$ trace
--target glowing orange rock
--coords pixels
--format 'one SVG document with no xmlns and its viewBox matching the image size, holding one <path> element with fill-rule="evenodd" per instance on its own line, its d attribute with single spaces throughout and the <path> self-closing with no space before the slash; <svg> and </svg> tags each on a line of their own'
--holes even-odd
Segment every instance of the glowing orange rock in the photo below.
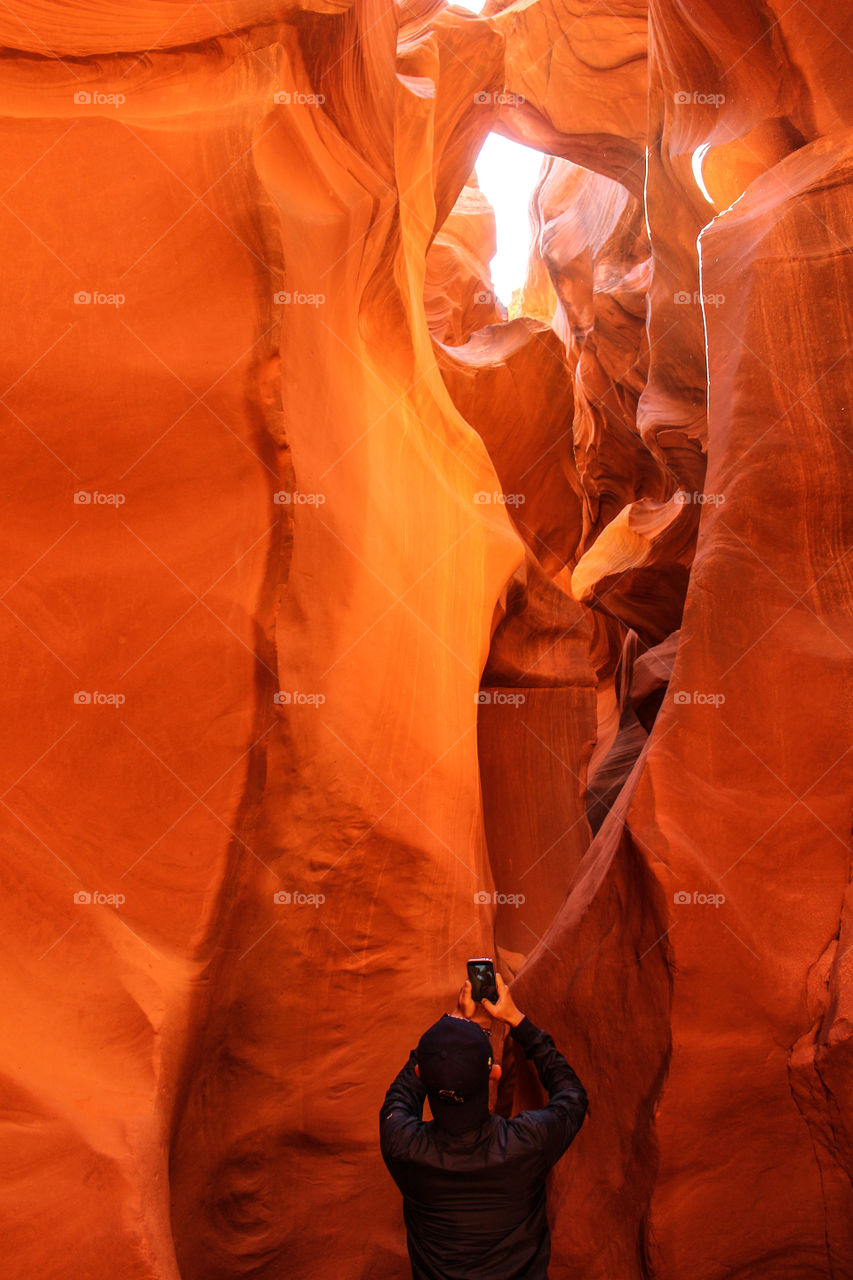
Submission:
<svg viewBox="0 0 853 1280">
<path fill-rule="evenodd" d="M 469 179 L 450 214 L 430 246 L 426 261 L 427 270 L 424 303 L 430 331 L 437 341 L 454 346 L 463 345 L 475 331 L 506 318 L 506 312 L 493 290 L 488 264 L 496 250 L 494 213 L 473 179 Z"/>
</svg>

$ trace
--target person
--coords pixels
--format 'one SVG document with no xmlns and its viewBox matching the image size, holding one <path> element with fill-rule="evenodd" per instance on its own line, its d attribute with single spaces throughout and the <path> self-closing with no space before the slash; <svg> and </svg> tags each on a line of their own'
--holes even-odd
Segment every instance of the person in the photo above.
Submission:
<svg viewBox="0 0 853 1280">
<path fill-rule="evenodd" d="M 546 1280 L 551 1244 L 546 1211 L 546 1176 L 573 1141 L 589 1108 L 584 1086 L 549 1036 L 520 1012 L 500 974 L 496 974 L 497 1002 L 481 1001 L 490 1019 L 509 1025 L 509 1033 L 533 1063 L 550 1100 L 545 1108 L 525 1111 L 508 1120 L 489 1112 L 489 1085 L 500 1078 L 501 1066 L 492 1060 L 490 1028 L 473 1000 L 470 980 L 463 985 L 454 1014 L 446 1014 L 425 1032 L 388 1090 L 380 1114 L 380 1147 L 385 1164 L 403 1196 L 403 1211 L 413 1280 Z M 430 1123 L 421 1119 L 426 1096 L 434 1117 Z"/>
</svg>

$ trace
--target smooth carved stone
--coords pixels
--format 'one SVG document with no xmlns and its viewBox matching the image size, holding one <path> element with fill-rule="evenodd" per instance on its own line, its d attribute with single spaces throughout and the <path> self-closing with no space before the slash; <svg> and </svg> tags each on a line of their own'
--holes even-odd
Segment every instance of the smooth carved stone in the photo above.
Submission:
<svg viewBox="0 0 853 1280">
<path fill-rule="evenodd" d="M 337 1276 L 405 1275 L 405 1240 L 377 1148 L 376 1119 L 389 1073 L 444 1008 L 469 955 L 494 952 L 493 914 L 477 910 L 475 895 L 490 885 L 477 762 L 477 695 L 498 599 L 524 555 L 504 505 L 476 503 L 475 494 L 501 487 L 483 440 L 453 407 L 436 366 L 422 302 L 426 254 L 439 216 L 431 145 L 446 146 L 442 180 L 455 199 L 471 169 L 472 134 L 456 127 L 473 98 L 471 80 L 491 74 L 493 50 L 467 25 L 464 64 L 428 32 L 405 48 L 404 73 L 387 104 L 379 93 L 342 102 L 337 127 L 311 107 L 272 111 L 258 129 L 253 159 L 278 217 L 287 288 L 307 294 L 321 287 L 325 305 L 284 311 L 281 352 L 288 439 L 298 491 L 324 500 L 293 504 L 293 556 L 274 622 L 276 670 L 291 698 L 268 742 L 265 773 L 253 795 L 253 847 L 263 858 L 240 857 L 198 1019 L 173 1158 L 173 1217 L 183 1280 L 224 1280 L 252 1270 L 259 1278 L 323 1275 L 331 1256 Z M 339 58 L 352 74 L 367 65 L 384 87 L 384 33 L 356 57 L 341 31 L 338 49 L 311 38 L 309 83 Z M 287 45 L 293 79 L 299 79 L 306 46 L 294 40 Z"/>
<path fill-rule="evenodd" d="M 671 892 L 671 945 L 677 978 L 672 1023 L 673 1055 L 657 1116 L 661 1177 L 650 1207 L 657 1264 L 666 1272 L 777 1274 L 780 1256 L 793 1273 L 848 1271 L 853 1254 L 850 1152 L 838 1122 L 850 1104 L 850 1030 L 839 1010 L 846 1004 L 845 940 L 849 931 L 850 717 L 845 702 L 853 637 L 847 605 L 851 588 L 850 445 L 849 416 L 853 337 L 848 301 L 853 279 L 850 203 L 853 192 L 853 138 L 848 134 L 803 148 L 754 182 L 742 199 L 703 233 L 700 246 L 704 279 L 725 301 L 708 316 L 710 386 L 708 491 L 726 496 L 703 514 L 675 670 L 633 824 L 672 870 L 660 876 Z M 732 1170 L 721 1113 L 736 1105 L 741 1150 L 749 1155 Z M 680 905 L 678 891 L 725 894 L 724 906 Z M 705 1209 L 730 1205 L 723 1238 Z M 683 771 L 663 810 L 659 791 L 675 767 Z M 701 1191 L 688 1207 L 674 1189 L 687 1178 Z M 738 1102 L 721 1103 L 719 1081 L 737 1081 Z M 713 1237 L 715 1261 L 696 1267 L 696 1257 L 706 1258 Z M 702 741 L 701 755 L 690 765 L 689 744 Z M 736 602 L 731 590 L 733 561 L 737 564 Z M 832 1066 L 831 1085 L 823 1077 L 823 1062 Z M 820 344 L 800 339 L 820 331 Z"/>
<path fill-rule="evenodd" d="M 594 684 L 595 646 L 592 642 L 595 619 L 574 600 L 569 591 L 568 572 L 553 579 L 546 575 L 537 561 L 528 553 L 524 563 L 513 576 L 501 597 L 495 612 L 490 650 L 483 676 L 484 684 L 550 687 Z"/>
<path fill-rule="evenodd" d="M 506 319 L 506 312 L 493 290 L 488 264 L 496 251 L 495 223 L 493 210 L 472 177 L 463 189 L 450 215 L 433 241 L 427 254 L 424 302 L 430 332 L 436 341 L 454 347 L 465 344 L 475 331 Z"/>
<path fill-rule="evenodd" d="M 281 388 L 275 377 L 281 257 L 277 223 L 254 169 L 250 150 L 258 116 L 271 108 L 280 63 L 230 39 L 209 49 L 118 58 L 103 87 L 127 95 L 121 107 L 74 101 L 75 90 L 98 84 L 97 66 L 6 56 L 2 88 L 10 112 L 0 120 L 6 289 L 20 303 L 5 342 L 3 653 L 23 690 L 3 717 L 4 937 L 15 964 L 5 972 L 2 1006 L 2 1271 L 9 1280 L 38 1276 L 86 1280 L 178 1280 L 169 1200 L 172 1133 L 180 1110 L 180 1080 L 193 1051 L 195 1001 L 206 962 L 218 949 L 220 913 L 242 852 L 250 855 L 245 795 L 257 787 L 279 682 L 268 634 L 275 606 L 271 562 L 287 571 L 289 510 L 273 499 L 291 480 L 274 444 L 281 427 Z"/>
<path fill-rule="evenodd" d="M 556 574 L 574 559 L 583 525 L 581 487 L 574 456 L 572 421 L 574 410 L 571 379 L 561 343 L 552 329 L 523 316 L 508 323 L 482 329 L 462 347 L 437 347 L 438 365 L 455 405 L 478 431 L 489 452 L 501 482 L 498 492 L 484 491 L 478 498 L 485 505 L 504 505 L 522 538 L 548 574 Z"/>
<path fill-rule="evenodd" d="M 555 1166 L 548 1198 L 553 1209 L 552 1246 L 558 1275 L 579 1274 L 599 1280 L 645 1280 L 647 1272 L 637 1241 L 644 1238 L 644 1221 L 656 1177 L 655 1111 L 670 1052 L 669 1030 L 672 984 L 662 920 L 666 911 L 665 897 L 651 867 L 632 839 L 625 818 L 648 751 L 646 747 L 573 877 L 564 905 L 542 941 L 534 946 L 513 988 L 514 998 L 537 1025 L 548 1027 L 580 1075 L 589 1079 L 590 1114 L 596 1117 L 596 1142 L 587 1141 L 591 1129 L 577 1138 L 569 1158 Z M 529 1069 L 518 1062 L 519 1096 L 532 1106 Z"/>
<path fill-rule="evenodd" d="M 585 499 L 584 550 L 627 503 L 642 497 L 663 500 L 677 487 L 677 479 L 660 456 L 653 456 L 643 443 L 637 428 L 637 406 L 649 371 L 645 323 L 651 264 L 641 204 L 616 182 L 563 160 L 548 159 L 531 203 L 535 232 L 524 302 L 526 307 L 529 287 L 535 306 L 542 272 L 547 273 L 554 295 L 553 327 L 563 340 L 575 380 L 574 446 Z"/>
<path fill-rule="evenodd" d="M 679 633 L 675 633 L 657 646 L 645 649 L 636 631 L 628 631 L 615 675 L 615 689 L 617 701 L 618 726 L 606 755 L 600 751 L 605 737 L 601 730 L 588 786 L 587 815 L 592 832 L 597 833 L 614 804 L 635 765 L 651 731 L 667 690 L 678 645 Z"/>
<path fill-rule="evenodd" d="M 507 41 L 506 85 L 497 129 L 508 136 L 623 182 L 636 196 L 642 193 L 645 143 L 645 117 L 639 106 L 645 102 L 647 87 L 647 4 L 642 0 L 541 0 L 536 4 L 489 0 L 482 13 L 491 17 Z"/>
<path fill-rule="evenodd" d="M 183 5 L 167 0 L 65 0 L 60 4 L 45 0 L 16 0 L 0 9 L 0 43 L 7 49 L 31 53 L 42 59 L 134 52 L 142 59 L 153 50 L 188 46 L 266 24 L 278 24 L 286 17 L 308 9 L 325 14 L 341 14 L 352 7 L 350 0 L 293 0 L 283 5 L 276 0 L 209 0 Z"/>
<path fill-rule="evenodd" d="M 577 564 L 572 575 L 572 590 L 577 600 L 610 614 L 638 632 L 647 644 L 657 644 L 678 627 L 686 593 L 699 507 L 673 500 L 663 503 L 643 499 L 628 506 L 613 520 Z"/>
<path fill-rule="evenodd" d="M 638 655 L 632 663 L 629 693 L 630 703 L 635 713 L 647 732 L 650 732 L 672 676 L 681 632 L 674 632 L 666 640 Z"/>
<path fill-rule="evenodd" d="M 560 908 L 574 872 L 588 846 L 590 837 L 585 814 L 586 767 L 595 737 L 595 690 L 590 678 L 585 685 L 542 688 L 501 686 L 481 688 L 478 727 L 478 746 L 490 866 L 494 881 L 495 945 L 522 958 L 531 951 Z M 488 910 L 488 899 L 479 904 Z"/>
</svg>

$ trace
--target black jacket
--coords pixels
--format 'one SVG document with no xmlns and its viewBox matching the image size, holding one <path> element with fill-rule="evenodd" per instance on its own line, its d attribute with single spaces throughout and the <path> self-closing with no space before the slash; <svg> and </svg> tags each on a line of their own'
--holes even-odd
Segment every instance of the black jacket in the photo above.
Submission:
<svg viewBox="0 0 853 1280">
<path fill-rule="evenodd" d="M 533 1062 L 550 1099 L 545 1109 L 524 1111 L 508 1121 L 494 1114 L 479 1128 L 456 1137 L 421 1119 L 427 1090 L 415 1073 L 415 1051 L 389 1088 L 380 1115 L 380 1142 L 383 1159 L 404 1197 L 404 1215 L 413 1280 L 546 1280 L 550 1249 L 545 1194 L 546 1174 L 568 1148 L 584 1120 L 588 1099 L 580 1081 L 550 1037 L 525 1018 L 510 1033 Z"/>
</svg>

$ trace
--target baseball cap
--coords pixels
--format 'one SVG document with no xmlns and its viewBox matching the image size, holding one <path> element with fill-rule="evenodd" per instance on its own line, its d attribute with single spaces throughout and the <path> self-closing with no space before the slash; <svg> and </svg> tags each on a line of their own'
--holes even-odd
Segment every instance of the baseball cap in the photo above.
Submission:
<svg viewBox="0 0 853 1280">
<path fill-rule="evenodd" d="M 489 1073 L 493 1061 L 490 1042 L 484 1030 L 472 1021 L 446 1014 L 421 1035 L 417 1048 L 417 1059 L 421 1079 L 426 1087 L 432 1113 L 440 1128 L 457 1135 L 478 1128 L 489 1116 Z"/>
</svg>

